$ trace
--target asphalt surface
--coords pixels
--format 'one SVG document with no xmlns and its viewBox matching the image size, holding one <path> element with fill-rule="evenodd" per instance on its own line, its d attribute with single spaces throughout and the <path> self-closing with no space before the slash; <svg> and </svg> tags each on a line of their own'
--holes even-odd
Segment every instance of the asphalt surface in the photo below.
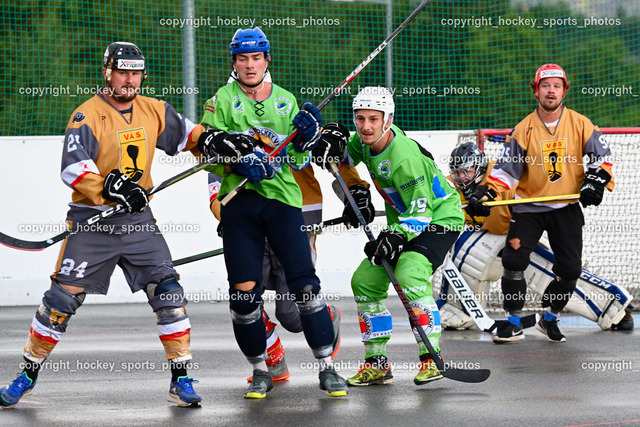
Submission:
<svg viewBox="0 0 640 427">
<path fill-rule="evenodd" d="M 489 368 L 493 375 L 481 384 L 468 384 L 445 379 L 418 387 L 411 381 L 417 372 L 417 348 L 401 304 L 395 296 L 390 296 L 388 307 L 394 316 L 394 334 L 388 346 L 395 382 L 385 386 L 350 388 L 347 398 L 331 398 L 318 388 L 318 372 L 302 334 L 291 334 L 279 327 L 291 375 L 290 381 L 277 384 L 264 400 L 245 400 L 246 376 L 252 371 L 234 341 L 227 303 L 193 302 L 188 306 L 192 324 L 192 348 L 195 359 L 190 375 L 200 381 L 193 387 L 204 400 L 201 408 L 181 408 L 166 402 L 170 375 L 163 363 L 164 352 L 156 334 L 155 317 L 146 304 L 84 305 L 71 320 L 65 336 L 51 355 L 32 395 L 25 397 L 14 410 L 0 410 L 0 425 L 12 426 L 31 425 L 63 426 L 88 425 L 234 425 L 377 426 L 398 425 L 515 426 L 640 425 L 638 332 L 602 332 L 595 324 L 566 317 L 561 320 L 560 327 L 567 337 L 567 343 L 552 343 L 534 329 L 527 329 L 525 341 L 500 345 L 493 344 L 490 335 L 476 330 L 445 332 L 441 344 L 445 360 L 462 368 Z M 18 366 L 35 307 L 1 307 L 0 312 L 0 384 L 8 384 L 20 370 Z M 343 311 L 342 346 L 336 360 L 338 370 L 345 377 L 354 375 L 364 354 L 354 303 L 349 297 L 336 302 Z"/>
</svg>

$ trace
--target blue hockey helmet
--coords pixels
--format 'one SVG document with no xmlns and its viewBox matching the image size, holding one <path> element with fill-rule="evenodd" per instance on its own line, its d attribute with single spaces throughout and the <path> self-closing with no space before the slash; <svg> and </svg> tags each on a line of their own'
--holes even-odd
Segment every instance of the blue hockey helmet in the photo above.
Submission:
<svg viewBox="0 0 640 427">
<path fill-rule="evenodd" d="M 236 31 L 230 44 L 230 56 L 233 63 L 235 60 L 235 55 L 240 53 L 265 52 L 265 59 L 270 60 L 270 44 L 263 31 L 259 28 L 252 28 L 250 29 L 240 29 Z"/>
</svg>

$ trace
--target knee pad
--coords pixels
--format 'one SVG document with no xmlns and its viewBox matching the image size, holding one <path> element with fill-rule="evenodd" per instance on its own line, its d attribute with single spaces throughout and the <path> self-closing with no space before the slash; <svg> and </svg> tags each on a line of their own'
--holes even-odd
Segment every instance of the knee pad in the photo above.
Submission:
<svg viewBox="0 0 640 427">
<path fill-rule="evenodd" d="M 73 294 L 53 280 L 50 289 L 45 292 L 41 304 L 36 313 L 36 319 L 44 326 L 61 333 L 65 332 L 69 319 L 83 303 L 86 296 L 86 293 Z"/>
<path fill-rule="evenodd" d="M 239 324 L 248 324 L 258 321 L 262 316 L 262 299 L 259 291 L 257 290 L 260 286 L 256 286 L 251 290 L 247 291 L 231 288 L 229 292 L 230 296 L 230 309 L 232 316 L 232 322 Z"/>
<path fill-rule="evenodd" d="M 319 293 L 319 286 L 313 285 L 307 285 L 299 292 L 295 293 L 296 300 L 296 304 L 301 315 L 310 315 L 323 309 L 326 305 L 322 297 Z"/>
<path fill-rule="evenodd" d="M 522 249 L 518 251 L 508 250 L 503 250 L 502 257 L 502 265 L 504 270 L 521 271 L 525 271 L 529 264 L 530 260 L 530 253 L 525 256 Z M 505 249 L 509 246 L 508 242 Z"/>
<path fill-rule="evenodd" d="M 172 276 L 167 276 L 159 281 L 158 283 L 149 283 L 145 289 L 147 295 L 148 301 L 154 312 L 167 307 L 176 308 L 186 306 L 188 302 L 184 295 L 184 290 L 178 282 L 176 278 Z"/>
</svg>

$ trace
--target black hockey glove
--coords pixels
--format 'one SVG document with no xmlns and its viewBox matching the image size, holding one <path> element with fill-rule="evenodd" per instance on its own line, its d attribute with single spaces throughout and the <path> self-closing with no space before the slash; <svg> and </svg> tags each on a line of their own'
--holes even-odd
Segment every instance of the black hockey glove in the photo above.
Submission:
<svg viewBox="0 0 640 427">
<path fill-rule="evenodd" d="M 349 187 L 349 191 L 355 201 L 367 224 L 371 223 L 375 218 L 375 208 L 372 203 L 370 190 L 366 186 L 359 184 Z M 347 199 L 342 215 L 345 219 L 345 224 L 347 228 L 352 227 L 357 228 L 360 224 L 355 212 Z"/>
<path fill-rule="evenodd" d="M 382 265 L 382 259 L 386 259 L 392 266 L 395 266 L 406 242 L 405 236 L 401 233 L 396 231 L 385 230 L 381 232 L 376 241 L 371 241 L 366 244 L 364 248 L 365 253 L 373 266 L 378 266 Z"/>
<path fill-rule="evenodd" d="M 145 210 L 149 202 L 146 192 L 142 187 L 130 180 L 129 176 L 116 169 L 114 169 L 105 177 L 102 196 L 107 200 L 123 205 L 128 213 L 141 212 Z"/>
<path fill-rule="evenodd" d="M 198 148 L 200 152 L 209 158 L 221 155 L 224 159 L 223 163 L 232 163 L 236 162 L 242 157 L 252 152 L 255 147 L 255 140 L 244 134 L 230 134 L 221 130 L 211 129 L 201 134 L 198 140 Z"/>
<path fill-rule="evenodd" d="M 292 145 L 295 151 L 301 153 L 313 150 L 320 140 L 320 130 L 322 123 L 322 117 L 318 108 L 312 102 L 306 102 L 302 105 L 301 109 L 294 118 L 292 122 L 298 133 L 297 134 L 292 141 Z"/>
<path fill-rule="evenodd" d="M 330 163 L 339 164 L 343 159 L 346 146 L 350 135 L 348 130 L 342 125 L 338 123 L 329 123 L 322 129 L 320 140 L 318 144 L 313 150 L 313 161 L 320 167 L 327 170 L 331 170 Z"/>
<path fill-rule="evenodd" d="M 497 194 L 493 189 L 491 189 L 486 185 L 479 185 L 470 196 L 465 210 L 472 218 L 475 217 L 481 216 L 485 217 L 490 215 L 491 207 L 484 204 L 483 202 L 487 201 L 494 200 Z"/>
<path fill-rule="evenodd" d="M 598 206 L 602 201 L 605 187 L 611 179 L 611 175 L 606 171 L 602 169 L 589 168 L 585 174 L 584 180 L 580 190 L 580 202 L 584 208 L 591 205 Z"/>
</svg>

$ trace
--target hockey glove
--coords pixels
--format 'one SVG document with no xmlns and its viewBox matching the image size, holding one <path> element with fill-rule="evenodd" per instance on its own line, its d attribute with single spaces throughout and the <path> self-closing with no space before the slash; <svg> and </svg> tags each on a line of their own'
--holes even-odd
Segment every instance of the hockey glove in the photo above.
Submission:
<svg viewBox="0 0 640 427">
<path fill-rule="evenodd" d="M 255 146 L 255 140 L 244 134 L 230 134 L 221 130 L 211 129 L 201 134 L 198 140 L 198 148 L 200 152 L 209 158 L 221 155 L 225 160 L 221 163 L 232 163 L 253 151 Z"/>
<path fill-rule="evenodd" d="M 490 215 L 491 207 L 484 204 L 483 202 L 486 201 L 494 200 L 497 194 L 493 189 L 491 189 L 486 185 L 478 185 L 469 198 L 468 203 L 464 210 L 472 217 L 476 217 L 481 216 L 485 217 Z"/>
<path fill-rule="evenodd" d="M 580 202 L 584 208 L 591 205 L 598 206 L 602 201 L 605 187 L 611 179 L 611 175 L 606 171 L 602 169 L 589 168 L 585 174 L 584 180 L 580 190 Z"/>
<path fill-rule="evenodd" d="M 370 190 L 366 186 L 359 184 L 349 187 L 349 191 L 355 201 L 367 224 L 371 223 L 375 217 L 375 208 L 372 203 Z M 342 215 L 345 219 L 345 224 L 347 228 L 352 227 L 357 228 L 360 224 L 360 223 L 355 212 L 347 200 Z"/>
<path fill-rule="evenodd" d="M 401 233 L 396 231 L 385 230 L 381 232 L 376 241 L 371 241 L 366 244 L 364 249 L 365 253 L 373 266 L 378 266 L 382 265 L 382 260 L 385 259 L 393 266 L 395 266 L 406 242 L 405 236 Z"/>
<path fill-rule="evenodd" d="M 123 205 L 128 213 L 141 212 L 145 210 L 149 202 L 146 192 L 142 187 L 130 180 L 129 176 L 116 169 L 114 169 L 105 177 L 102 196 L 107 200 Z"/>
<path fill-rule="evenodd" d="M 275 177 L 276 172 L 270 164 L 268 157 L 264 152 L 256 151 L 242 157 L 238 163 L 231 165 L 231 169 L 238 174 L 246 177 L 250 183 L 257 184 L 264 179 L 271 179 Z"/>
<path fill-rule="evenodd" d="M 292 141 L 292 143 L 294 150 L 301 153 L 311 151 L 318 143 L 320 139 L 320 130 L 322 122 L 322 118 L 319 110 L 312 102 L 305 102 L 302 106 L 302 108 L 294 118 L 292 122 L 298 132 Z"/>
<path fill-rule="evenodd" d="M 313 161 L 320 167 L 330 171 L 330 163 L 340 164 L 343 159 L 346 146 L 350 135 L 348 130 L 342 125 L 338 123 L 328 123 L 322 131 L 319 142 L 313 150 Z"/>
</svg>

